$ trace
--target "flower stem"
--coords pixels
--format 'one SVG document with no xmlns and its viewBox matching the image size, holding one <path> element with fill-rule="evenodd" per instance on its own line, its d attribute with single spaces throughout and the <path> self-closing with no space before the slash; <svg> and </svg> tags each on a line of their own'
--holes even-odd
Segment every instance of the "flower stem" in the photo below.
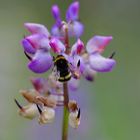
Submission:
<svg viewBox="0 0 140 140">
<path fill-rule="evenodd" d="M 63 123 L 62 136 L 62 140 L 67 140 L 68 138 L 68 120 L 69 112 L 67 108 L 65 107 L 64 106 L 63 119 Z"/>
<path fill-rule="evenodd" d="M 62 136 L 62 140 L 67 140 L 68 138 L 68 120 L 69 114 L 68 105 L 69 99 L 68 90 L 67 83 L 65 83 L 63 84 L 64 94 L 64 101 L 63 116 L 63 121 Z"/>
<path fill-rule="evenodd" d="M 64 103 L 63 114 L 63 118 L 62 133 L 62 140 L 68 140 L 68 127 L 69 115 L 69 111 L 68 107 L 69 99 L 68 87 L 67 82 L 64 82 L 63 85 L 64 99 Z M 66 54 L 69 54 L 69 42 L 68 31 L 68 27 L 66 27 L 65 30 L 65 40 Z"/>
</svg>

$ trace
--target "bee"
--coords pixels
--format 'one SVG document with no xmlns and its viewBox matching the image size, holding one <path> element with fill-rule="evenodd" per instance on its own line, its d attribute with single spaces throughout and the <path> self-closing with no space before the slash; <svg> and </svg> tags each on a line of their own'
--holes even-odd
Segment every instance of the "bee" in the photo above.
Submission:
<svg viewBox="0 0 140 140">
<path fill-rule="evenodd" d="M 69 63 L 63 55 L 57 55 L 55 59 L 54 57 L 54 65 L 56 68 L 57 73 L 58 77 L 58 81 L 63 82 L 69 81 L 71 78 L 71 73 L 69 67 Z"/>
</svg>

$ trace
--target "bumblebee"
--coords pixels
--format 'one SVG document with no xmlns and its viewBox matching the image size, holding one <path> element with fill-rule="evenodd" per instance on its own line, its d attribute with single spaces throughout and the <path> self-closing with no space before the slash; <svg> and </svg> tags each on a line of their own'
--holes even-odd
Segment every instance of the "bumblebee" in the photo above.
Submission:
<svg viewBox="0 0 140 140">
<path fill-rule="evenodd" d="M 55 59 L 54 57 L 54 65 L 56 68 L 57 73 L 58 77 L 58 81 L 63 82 L 65 82 L 71 79 L 71 73 L 69 67 L 69 63 L 65 58 L 63 55 L 57 55 Z"/>
</svg>

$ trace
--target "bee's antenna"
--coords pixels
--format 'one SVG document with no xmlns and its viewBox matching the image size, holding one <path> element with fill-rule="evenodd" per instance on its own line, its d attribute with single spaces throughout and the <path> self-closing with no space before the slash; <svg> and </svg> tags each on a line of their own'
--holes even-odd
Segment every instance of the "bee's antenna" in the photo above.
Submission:
<svg viewBox="0 0 140 140">
<path fill-rule="evenodd" d="M 32 57 L 30 56 L 24 51 L 25 56 L 31 61 L 32 59 Z"/>
</svg>

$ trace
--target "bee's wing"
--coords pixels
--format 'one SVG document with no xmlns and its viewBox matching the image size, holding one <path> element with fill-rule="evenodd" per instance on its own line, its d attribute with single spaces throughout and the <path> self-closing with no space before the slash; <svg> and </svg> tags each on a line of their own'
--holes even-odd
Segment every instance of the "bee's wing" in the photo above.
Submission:
<svg viewBox="0 0 140 140">
<path fill-rule="evenodd" d="M 58 69 L 57 68 L 54 64 L 53 70 L 52 68 L 52 73 L 56 79 L 57 80 L 58 80 L 60 76 L 60 72 L 56 70 Z"/>
</svg>

